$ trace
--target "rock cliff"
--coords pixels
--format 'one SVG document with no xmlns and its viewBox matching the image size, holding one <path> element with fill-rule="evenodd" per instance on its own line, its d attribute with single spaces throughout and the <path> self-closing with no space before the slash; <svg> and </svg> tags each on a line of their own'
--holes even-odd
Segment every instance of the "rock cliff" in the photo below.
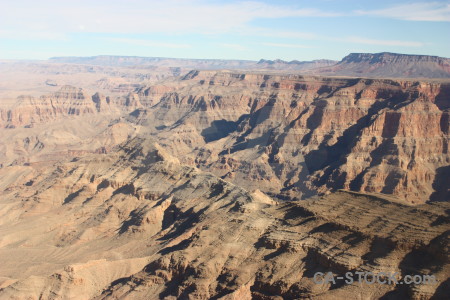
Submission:
<svg viewBox="0 0 450 300">
<path fill-rule="evenodd" d="M 101 105 L 97 97 L 95 101 L 89 96 L 84 93 L 81 89 L 70 86 L 63 86 L 60 90 L 50 95 L 37 98 L 29 96 L 23 96 L 19 97 L 17 102 L 11 109 L 4 109 L 0 120 L 0 124 L 7 127 L 28 126 L 32 126 L 36 123 L 40 123 L 53 120 L 64 116 L 77 115 L 94 114 L 100 109 Z"/>
<path fill-rule="evenodd" d="M 130 125 L 152 134 L 175 156 L 180 158 L 183 163 L 210 171 L 223 178 L 252 189 L 259 188 L 277 197 L 302 198 L 340 189 L 393 195 L 411 203 L 422 203 L 431 199 L 444 201 L 448 186 L 439 180 L 440 174 L 446 174 L 450 161 L 448 150 L 449 130 L 450 84 L 444 82 L 351 78 L 339 78 L 293 75 L 272 75 L 210 71 L 192 71 L 177 79 L 158 85 L 144 86 L 127 95 L 113 98 L 97 93 L 91 96 L 76 87 L 64 86 L 56 93 L 38 98 L 21 97 L 14 107 L 1 113 L 3 128 L 28 127 L 73 116 L 94 116 L 107 122 L 128 114 L 125 121 Z"/>
<path fill-rule="evenodd" d="M 448 294 L 450 270 L 449 257 L 450 168 L 449 141 L 450 84 L 444 80 L 379 79 L 267 74 L 263 72 L 193 70 L 174 78 L 125 88 L 121 93 L 88 90 L 67 86 L 41 97 L 22 96 L 8 108 L 0 109 L 0 299 L 40 298 L 133 299 L 348 299 L 357 295 L 365 299 L 442 299 Z M 313 274 L 331 272 L 337 277 L 356 271 L 377 272 L 397 272 L 399 280 L 408 275 L 434 275 L 437 281 L 424 284 L 345 284 L 341 281 L 315 284 Z"/>
<path fill-rule="evenodd" d="M 267 192 L 278 194 L 283 191 L 307 194 L 339 189 L 390 194 L 397 196 L 411 203 L 422 203 L 443 187 L 436 183 L 439 172 L 448 167 L 450 160 L 448 151 L 449 131 L 449 84 L 421 81 L 329 78 L 306 76 L 286 76 L 203 71 L 193 71 L 183 77 L 176 90 L 149 96 L 142 92 L 138 96 L 145 98 L 149 105 L 136 115 L 135 123 L 142 124 L 152 124 L 158 129 L 155 134 L 162 139 L 163 143 L 187 163 L 206 169 L 235 182 L 245 183 L 256 188 L 262 184 Z"/>
</svg>

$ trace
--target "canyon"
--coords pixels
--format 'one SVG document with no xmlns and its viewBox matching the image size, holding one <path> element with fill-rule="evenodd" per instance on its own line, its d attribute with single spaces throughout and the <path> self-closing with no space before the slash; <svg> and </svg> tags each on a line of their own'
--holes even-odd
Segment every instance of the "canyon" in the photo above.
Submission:
<svg viewBox="0 0 450 300">
<path fill-rule="evenodd" d="M 21 96 L 13 108 L 0 110 L 0 124 L 17 141 L 4 146 L 1 165 L 16 164 L 18 159 L 36 162 L 43 155 L 50 155 L 52 150 L 38 143 L 45 138 L 38 135 L 25 136 L 50 122 L 79 118 L 90 119 L 83 126 L 104 122 L 103 131 L 94 133 L 97 141 L 83 145 L 84 137 L 71 140 L 80 142 L 78 146 L 67 151 L 105 151 L 126 140 L 128 136 L 137 130 L 149 133 L 173 155 L 180 158 L 183 164 L 194 166 L 251 189 L 263 187 L 264 191 L 276 197 L 289 197 L 294 193 L 300 199 L 305 195 L 320 194 L 341 189 L 363 192 L 389 194 L 409 203 L 424 203 L 432 198 L 441 201 L 447 197 L 448 186 L 437 179 L 442 174 L 447 174 L 449 162 L 448 146 L 449 138 L 449 83 L 401 80 L 332 78 L 304 75 L 268 75 L 219 71 L 192 71 L 179 78 L 159 84 L 140 87 L 134 92 L 114 98 L 97 93 L 89 95 L 80 88 L 64 86 L 57 92 L 37 98 Z M 63 131 L 53 134 L 64 142 Z M 19 152 L 31 155 L 13 155 Z M 9 149 L 16 145 L 20 148 Z"/>
<path fill-rule="evenodd" d="M 450 87 L 448 58 L 379 54 L 351 54 L 339 62 L 322 60 L 311 62 L 186 60 L 127 57 L 56 58 L 48 62 L 31 63 L 17 62 L 0 64 L 3 74 L 11 74 L 0 97 L 0 299 L 63 299 L 67 298 L 110 299 L 343 299 L 358 295 L 363 299 L 444 299 L 449 290 L 450 176 Z M 369 285 L 333 283 L 316 284 L 313 280 L 315 272 L 331 272 L 338 275 L 357 270 L 376 272 L 397 272 L 402 277 L 411 274 L 432 274 L 439 280 L 433 284 L 390 285 L 380 284 Z M 27 87 L 18 87 L 22 73 L 30 79 Z"/>
</svg>

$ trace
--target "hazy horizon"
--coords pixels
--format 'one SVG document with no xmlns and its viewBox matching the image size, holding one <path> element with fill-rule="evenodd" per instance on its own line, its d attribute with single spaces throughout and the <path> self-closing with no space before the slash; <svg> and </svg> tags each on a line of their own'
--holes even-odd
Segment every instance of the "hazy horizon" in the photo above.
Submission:
<svg viewBox="0 0 450 300">
<path fill-rule="evenodd" d="M 306 1 L 235 1 L 171 0 L 163 2 L 138 0 L 124 1 L 80 1 L 72 3 L 50 0 L 39 1 L 19 0 L 7 4 L 0 14 L 0 59 L 47 59 L 51 57 L 77 56 L 81 57 L 103 55 L 203 59 L 228 59 L 251 60 L 268 59 L 297 60 L 301 61 L 319 59 L 339 60 L 350 53 L 358 52 L 367 53 L 387 52 L 448 57 L 450 52 L 450 40 L 447 33 L 450 28 L 450 1 L 379 1 L 375 3 L 352 0 L 320 0 L 313 3 Z"/>
<path fill-rule="evenodd" d="M 0 60 L 8 61 L 42 61 L 59 59 L 82 58 L 108 57 L 126 57 L 133 58 L 156 59 L 164 59 L 187 60 L 202 60 L 209 61 L 220 60 L 241 61 L 258 62 L 261 60 L 271 60 L 265 58 L 255 59 L 225 58 L 227 59 L 219 58 L 198 58 L 186 57 L 152 56 L 126 55 L 102 54 L 97 55 L 75 56 L 56 56 L 43 59 L 4 59 L 0 58 Z M 405 53 L 400 53 L 388 52 L 384 51 L 384 52 L 371 53 L 367 52 L 360 52 L 366 54 L 377 54 L 386 53 L 402 55 L 415 56 L 425 55 L 426 56 L 434 56 L 432 55 L 423 54 Z M 325 58 L 319 58 L 308 60 L 301 60 L 297 59 L 289 60 L 285 60 L 278 58 L 274 58 L 272 61 L 280 60 L 289 62 L 290 61 L 294 61 L 305 62 L 309 61 L 332 60 Z M 340 58 L 333 60 L 336 61 L 340 61 L 347 56 L 351 54 L 359 54 L 356 52 L 352 52 Z M 440 56 L 435 57 L 440 57 L 450 59 L 450 57 Z"/>
</svg>

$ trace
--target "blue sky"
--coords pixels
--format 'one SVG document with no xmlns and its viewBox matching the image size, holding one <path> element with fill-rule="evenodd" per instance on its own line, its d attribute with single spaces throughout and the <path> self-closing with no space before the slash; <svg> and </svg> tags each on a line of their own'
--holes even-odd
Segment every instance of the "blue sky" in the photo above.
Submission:
<svg viewBox="0 0 450 300">
<path fill-rule="evenodd" d="M 260 1 L 178 0 L 155 1 L 135 0 L 60 1 L 48 0 L 0 0 L 0 59 L 44 59 L 55 56 L 123 55 L 192 58 L 241 59 L 257 60 L 262 59 L 308 60 L 324 58 L 337 60 L 352 52 L 391 52 L 434 55 L 450 57 L 450 1 L 324 0 L 306 1 L 300 0 Z"/>
</svg>

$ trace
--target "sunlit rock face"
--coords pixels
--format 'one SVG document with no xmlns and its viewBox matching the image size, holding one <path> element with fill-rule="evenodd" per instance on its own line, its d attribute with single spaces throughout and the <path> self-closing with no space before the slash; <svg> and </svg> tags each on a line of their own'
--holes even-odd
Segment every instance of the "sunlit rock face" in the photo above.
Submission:
<svg viewBox="0 0 450 300">
<path fill-rule="evenodd" d="M 21 96 L 11 105 L 0 108 L 0 299 L 78 299 L 351 299 L 355 294 L 365 299 L 440 299 L 446 296 L 450 274 L 448 252 L 450 156 L 448 152 L 449 132 L 450 85 L 443 79 L 392 79 L 328 77 L 311 75 L 283 75 L 258 71 L 171 70 L 177 75 L 170 78 L 153 70 L 162 80 L 147 82 L 128 78 L 96 81 L 100 89 L 60 85 L 56 79 L 47 84 L 53 91 L 41 96 Z M 401 276 L 420 274 L 434 275 L 436 282 L 428 284 L 370 284 L 314 283 L 314 273 L 331 272 L 338 277 L 354 271 L 379 272 L 396 272 Z M 365 62 L 368 57 L 350 57 L 345 63 Z M 389 56 L 369 58 L 382 66 Z M 264 62 L 260 64 L 281 66 L 287 62 Z"/>
</svg>

